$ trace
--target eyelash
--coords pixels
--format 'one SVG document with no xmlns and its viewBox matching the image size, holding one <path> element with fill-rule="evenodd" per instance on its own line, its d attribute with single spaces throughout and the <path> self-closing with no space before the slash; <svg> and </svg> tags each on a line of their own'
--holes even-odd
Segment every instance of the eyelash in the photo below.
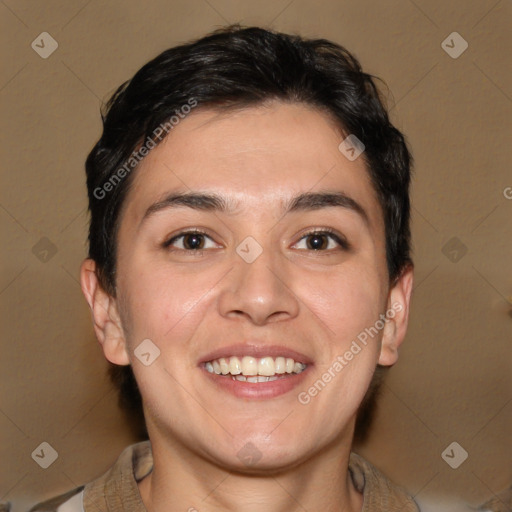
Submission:
<svg viewBox="0 0 512 512">
<path fill-rule="evenodd" d="M 349 251 L 351 246 L 345 238 L 330 228 L 323 228 L 321 229 L 316 229 L 303 234 L 299 241 L 299 242 L 310 236 L 319 235 L 326 235 L 335 241 L 339 245 L 342 250 Z M 163 243 L 163 248 L 168 249 L 175 242 L 181 238 L 183 238 L 188 235 L 201 235 L 212 239 L 206 232 L 199 230 L 190 230 L 186 231 L 183 231 L 179 233 Z M 171 249 L 174 250 L 183 251 L 187 253 L 200 253 L 205 249 Z M 318 252 L 329 252 L 334 249 L 322 250 L 309 249 L 309 251 Z"/>
<path fill-rule="evenodd" d="M 335 241 L 339 245 L 341 249 L 347 251 L 351 249 L 350 245 L 346 239 L 335 231 L 329 228 L 323 228 L 321 229 L 315 229 L 305 233 L 301 236 L 300 241 L 310 236 L 319 235 L 326 235 Z M 328 250 L 321 250 L 318 252 L 325 252 L 332 251 L 332 249 Z M 312 251 L 316 251 L 318 250 L 310 249 Z"/>
</svg>

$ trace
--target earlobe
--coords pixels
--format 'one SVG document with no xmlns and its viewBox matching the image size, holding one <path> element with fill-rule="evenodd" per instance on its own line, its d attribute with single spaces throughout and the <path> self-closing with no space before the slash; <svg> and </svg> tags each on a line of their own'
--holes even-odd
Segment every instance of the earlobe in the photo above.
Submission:
<svg viewBox="0 0 512 512">
<path fill-rule="evenodd" d="M 381 343 L 381 350 L 378 363 L 383 366 L 391 366 L 397 362 L 398 358 L 398 350 L 404 339 L 407 330 L 413 281 L 413 266 L 411 265 L 406 267 L 389 292 L 386 315 L 386 323 Z"/>
<path fill-rule="evenodd" d="M 125 337 L 117 307 L 117 303 L 114 297 L 110 296 L 103 288 L 98 280 L 96 263 L 91 259 L 85 259 L 81 266 L 80 272 L 81 288 L 91 310 L 94 329 L 98 340 L 101 346 L 107 360 L 115 364 L 122 365 L 126 365 L 130 364 Z"/>
</svg>

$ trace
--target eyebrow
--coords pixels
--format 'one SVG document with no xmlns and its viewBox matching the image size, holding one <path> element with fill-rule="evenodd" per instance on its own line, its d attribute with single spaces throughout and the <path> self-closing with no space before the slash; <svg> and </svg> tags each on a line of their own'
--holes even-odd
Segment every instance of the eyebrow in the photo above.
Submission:
<svg viewBox="0 0 512 512">
<path fill-rule="evenodd" d="M 184 207 L 202 211 L 210 211 L 228 214 L 233 214 L 237 208 L 235 203 L 220 195 L 211 193 L 185 192 L 187 193 L 171 193 L 163 199 L 151 205 L 144 214 L 141 220 L 141 224 L 148 218 L 156 213 L 166 209 Z M 283 203 L 283 216 L 289 213 L 303 211 L 309 211 L 332 207 L 339 207 L 347 209 L 358 214 L 367 226 L 369 226 L 369 217 L 365 209 L 355 200 L 343 192 L 306 192 L 294 197 Z"/>
</svg>

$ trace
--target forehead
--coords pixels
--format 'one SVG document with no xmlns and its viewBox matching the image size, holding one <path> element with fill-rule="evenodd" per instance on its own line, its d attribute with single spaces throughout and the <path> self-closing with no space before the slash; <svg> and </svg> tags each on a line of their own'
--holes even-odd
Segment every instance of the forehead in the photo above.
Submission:
<svg viewBox="0 0 512 512">
<path fill-rule="evenodd" d="M 350 161 L 339 151 L 338 146 L 345 136 L 329 116 L 313 108 L 300 104 L 273 103 L 267 105 L 236 110 L 219 111 L 199 108 L 178 123 L 162 142 L 146 156 L 135 173 L 125 204 L 125 212 L 134 222 L 141 219 L 149 207 L 174 191 L 187 192 L 210 192 L 227 198 L 233 212 L 260 213 L 284 208 L 290 199 L 304 192 L 327 191 L 343 192 L 362 205 L 367 212 L 371 224 L 377 229 L 382 228 L 382 214 L 363 157 Z"/>
</svg>

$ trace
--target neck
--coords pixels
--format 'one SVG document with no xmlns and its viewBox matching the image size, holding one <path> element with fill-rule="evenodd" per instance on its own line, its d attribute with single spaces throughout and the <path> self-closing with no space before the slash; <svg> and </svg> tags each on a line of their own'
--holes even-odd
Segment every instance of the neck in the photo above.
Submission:
<svg viewBox="0 0 512 512">
<path fill-rule="evenodd" d="M 362 511 L 363 497 L 354 487 L 348 468 L 351 440 L 342 443 L 338 441 L 313 457 L 288 469 L 249 474 L 220 467 L 190 451 L 185 451 L 182 445 L 171 446 L 157 436 L 157 440 L 152 442 L 154 464 L 152 472 L 139 483 L 140 494 L 148 512 L 240 512 L 305 512 L 358 512 Z"/>
</svg>

